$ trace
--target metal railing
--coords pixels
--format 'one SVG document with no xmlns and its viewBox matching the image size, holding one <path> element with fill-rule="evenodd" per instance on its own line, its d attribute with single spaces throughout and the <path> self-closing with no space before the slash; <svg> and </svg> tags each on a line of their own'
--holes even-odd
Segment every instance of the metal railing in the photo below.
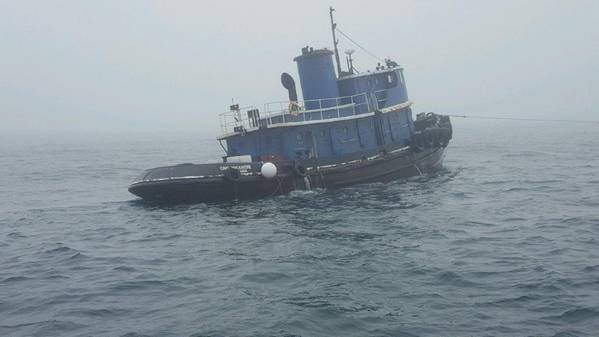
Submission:
<svg viewBox="0 0 599 337">
<path fill-rule="evenodd" d="M 226 134 L 235 132 L 234 130 L 240 127 L 247 128 L 249 127 L 249 119 L 247 115 L 247 111 L 255 109 L 253 106 L 240 107 L 240 108 L 236 110 L 230 110 L 226 112 L 219 114 L 219 117 L 221 129 L 221 134 Z"/>
<path fill-rule="evenodd" d="M 242 107 L 236 110 L 230 110 L 219 115 L 222 135 L 247 131 L 278 124 L 297 123 L 325 120 L 336 118 L 348 117 L 371 112 L 386 105 L 387 93 L 388 89 L 372 92 L 370 98 L 368 92 L 350 96 L 299 101 L 295 102 L 285 101 L 273 102 L 265 104 L 264 110 L 254 113 L 256 107 L 250 106 Z"/>
</svg>

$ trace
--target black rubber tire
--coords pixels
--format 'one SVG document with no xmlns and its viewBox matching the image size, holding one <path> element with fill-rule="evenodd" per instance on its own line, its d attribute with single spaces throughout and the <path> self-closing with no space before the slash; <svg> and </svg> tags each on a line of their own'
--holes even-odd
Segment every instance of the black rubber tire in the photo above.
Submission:
<svg viewBox="0 0 599 337">
<path fill-rule="evenodd" d="M 410 138 L 408 142 L 410 147 L 411 147 L 414 152 L 420 152 L 422 151 L 422 147 L 418 139 L 420 134 L 418 133 L 414 133 Z"/>
<path fill-rule="evenodd" d="M 224 178 L 230 181 L 236 182 L 237 180 L 238 182 L 241 177 L 241 174 L 239 170 L 232 167 L 228 167 L 224 172 Z"/>
<path fill-rule="evenodd" d="M 434 128 L 435 136 L 435 141 L 434 143 L 435 147 L 441 147 L 443 144 L 443 129 L 439 128 L 435 129 Z"/>
<path fill-rule="evenodd" d="M 432 129 L 426 129 L 423 134 L 424 144 L 426 148 L 433 148 L 434 146 L 435 139 L 434 132 Z"/>
<path fill-rule="evenodd" d="M 307 174 L 307 169 L 303 165 L 299 163 L 295 163 L 293 167 L 293 170 L 295 174 L 301 177 L 305 177 Z"/>
<path fill-rule="evenodd" d="M 441 130 L 440 128 L 441 134 L 441 145 L 445 148 L 448 144 L 451 136 L 451 132 L 449 128 L 442 128 Z"/>
<path fill-rule="evenodd" d="M 417 145 L 420 149 L 424 149 L 426 146 L 425 142 L 424 135 L 422 132 L 415 134 L 415 140 Z"/>
</svg>

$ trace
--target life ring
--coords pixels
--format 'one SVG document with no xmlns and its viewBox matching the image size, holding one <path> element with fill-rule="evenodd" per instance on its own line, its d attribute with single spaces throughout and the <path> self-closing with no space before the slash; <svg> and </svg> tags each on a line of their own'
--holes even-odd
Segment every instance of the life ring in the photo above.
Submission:
<svg viewBox="0 0 599 337">
<path fill-rule="evenodd" d="M 237 169 L 232 167 L 228 167 L 224 172 L 224 178 L 230 181 L 238 181 L 241 177 L 241 172 Z"/>
<path fill-rule="evenodd" d="M 307 174 L 307 170 L 305 166 L 304 166 L 300 163 L 295 163 L 293 167 L 293 170 L 295 174 L 301 177 L 305 177 Z"/>
<path fill-rule="evenodd" d="M 288 109 L 291 115 L 295 117 L 296 117 L 300 114 L 301 108 L 301 107 L 297 101 L 290 101 Z"/>
</svg>

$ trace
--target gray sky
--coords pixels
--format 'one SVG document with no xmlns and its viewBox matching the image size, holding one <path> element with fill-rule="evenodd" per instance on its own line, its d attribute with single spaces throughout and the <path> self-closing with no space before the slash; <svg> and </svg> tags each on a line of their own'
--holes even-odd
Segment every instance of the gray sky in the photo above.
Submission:
<svg viewBox="0 0 599 337">
<path fill-rule="evenodd" d="M 390 56 L 404 66 L 410 97 L 415 103 L 415 111 L 434 111 L 440 113 L 583 119 L 599 119 L 599 0 L 450 1 L 398 0 L 390 1 L 238 1 L 58 1 L 0 0 L 0 130 L 45 131 L 130 131 L 195 130 L 211 137 L 219 133 L 218 113 L 226 110 L 233 97 L 242 105 L 253 104 L 262 107 L 265 102 L 285 99 L 286 93 L 279 83 L 280 72 L 291 72 L 299 84 L 293 59 L 303 46 L 331 47 L 327 5 L 336 7 L 336 18 L 342 30 L 381 57 Z M 357 67 L 362 70 L 375 68 L 376 60 L 357 50 Z M 355 47 L 341 37 L 341 50 Z"/>
</svg>

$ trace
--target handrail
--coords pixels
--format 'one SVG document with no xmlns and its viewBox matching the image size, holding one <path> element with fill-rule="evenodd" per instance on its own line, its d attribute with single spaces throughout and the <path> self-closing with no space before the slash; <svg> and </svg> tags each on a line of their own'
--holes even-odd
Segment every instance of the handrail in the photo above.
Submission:
<svg viewBox="0 0 599 337">
<path fill-rule="evenodd" d="M 264 104 L 264 111 L 259 111 L 259 118 L 250 120 L 246 111 L 255 109 L 254 105 L 243 107 L 238 110 L 231 110 L 219 114 L 221 129 L 223 135 L 247 131 L 270 125 L 313 121 L 352 116 L 370 112 L 374 112 L 371 100 L 368 95 L 373 95 L 377 104 L 377 109 L 381 106 L 381 102 L 385 102 L 387 98 L 386 92 L 390 89 L 384 89 L 368 93 L 364 93 L 348 96 L 298 101 L 297 102 L 283 101 L 272 102 Z"/>
</svg>

